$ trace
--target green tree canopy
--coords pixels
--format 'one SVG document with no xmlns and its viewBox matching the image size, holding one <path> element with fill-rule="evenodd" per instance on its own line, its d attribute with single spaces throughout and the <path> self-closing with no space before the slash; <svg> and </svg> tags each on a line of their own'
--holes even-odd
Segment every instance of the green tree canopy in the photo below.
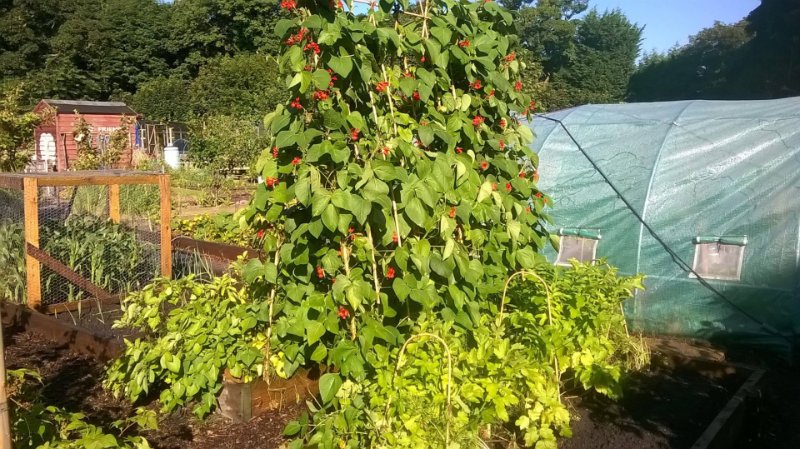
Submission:
<svg viewBox="0 0 800 449">
<path fill-rule="evenodd" d="M 620 10 L 607 11 L 601 14 L 594 9 L 579 22 L 575 38 L 575 56 L 571 63 L 556 75 L 554 89 L 564 91 L 562 98 L 567 102 L 561 105 L 556 102 L 550 106 L 569 106 L 588 103 L 607 103 L 620 102 L 625 98 L 628 82 L 635 69 L 635 61 L 639 54 L 643 28 L 631 23 Z"/>
<path fill-rule="evenodd" d="M 212 114 L 220 114 L 252 119 L 263 117 L 265 112 L 274 109 L 276 105 L 286 99 L 288 94 L 282 84 L 275 60 L 267 56 L 258 54 L 240 54 L 232 57 L 222 57 L 210 62 L 202 68 L 190 87 L 191 109 L 194 115 L 201 116 Z"/>
</svg>

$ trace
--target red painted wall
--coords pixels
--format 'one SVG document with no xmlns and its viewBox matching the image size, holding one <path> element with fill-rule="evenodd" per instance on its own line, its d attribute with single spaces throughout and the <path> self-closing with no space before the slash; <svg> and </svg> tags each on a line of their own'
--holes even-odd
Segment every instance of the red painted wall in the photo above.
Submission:
<svg viewBox="0 0 800 449">
<path fill-rule="evenodd" d="M 59 111 L 52 123 L 40 125 L 35 131 L 37 156 L 40 156 L 39 146 L 39 136 L 45 132 L 50 132 L 56 140 L 56 149 L 57 171 L 63 171 L 71 168 L 77 159 L 77 145 L 74 139 L 73 130 L 77 119 L 74 113 L 65 113 Z M 98 138 L 102 135 L 109 135 L 120 126 L 122 115 L 90 114 L 84 114 L 83 117 L 88 123 L 92 129 L 92 140 L 95 147 L 100 147 Z M 132 160 L 132 147 L 135 140 L 135 123 L 130 124 L 129 147 L 123 151 L 118 164 L 115 168 L 130 168 Z"/>
</svg>

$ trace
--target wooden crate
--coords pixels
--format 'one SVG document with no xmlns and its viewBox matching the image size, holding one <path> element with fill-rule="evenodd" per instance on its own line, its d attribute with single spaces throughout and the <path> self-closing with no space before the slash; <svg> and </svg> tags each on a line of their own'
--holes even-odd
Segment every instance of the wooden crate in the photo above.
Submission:
<svg viewBox="0 0 800 449">
<path fill-rule="evenodd" d="M 258 379 L 248 383 L 244 383 L 233 377 L 226 370 L 223 380 L 223 387 L 218 400 L 220 414 L 232 420 L 239 422 L 244 422 L 269 411 L 279 410 L 285 406 L 303 402 L 314 397 L 319 394 L 319 378 L 323 371 L 320 367 L 309 370 L 300 370 L 289 379 L 274 378 L 268 385 L 263 379 Z"/>
</svg>

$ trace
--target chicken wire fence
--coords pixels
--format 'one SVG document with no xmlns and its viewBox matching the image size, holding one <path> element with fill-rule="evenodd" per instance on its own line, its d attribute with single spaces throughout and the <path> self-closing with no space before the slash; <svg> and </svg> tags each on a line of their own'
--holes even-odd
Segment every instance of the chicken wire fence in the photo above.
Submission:
<svg viewBox="0 0 800 449">
<path fill-rule="evenodd" d="M 28 250 L 40 263 L 39 286 L 42 306 L 78 301 L 92 298 L 105 299 L 139 290 L 161 274 L 160 229 L 158 225 L 160 194 L 158 184 L 135 185 L 38 186 L 38 249 Z M 0 266 L 6 269 L 0 275 L 0 297 L 16 303 L 27 302 L 26 251 L 25 226 L 33 226 L 25 220 L 24 207 L 25 198 L 22 190 L 0 189 Z"/>
</svg>

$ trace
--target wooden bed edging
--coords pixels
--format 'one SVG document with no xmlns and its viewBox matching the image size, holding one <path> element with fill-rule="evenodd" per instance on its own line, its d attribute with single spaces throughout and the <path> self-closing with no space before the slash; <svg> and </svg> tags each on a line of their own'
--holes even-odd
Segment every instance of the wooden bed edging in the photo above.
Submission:
<svg viewBox="0 0 800 449">
<path fill-rule="evenodd" d="M 223 377 L 223 386 L 218 399 L 218 411 L 223 416 L 237 422 L 245 422 L 255 417 L 268 412 L 282 409 L 285 405 L 300 403 L 319 394 L 319 378 L 323 371 L 319 367 L 308 370 L 300 370 L 289 379 L 274 378 L 269 385 L 261 378 L 255 380 L 248 383 L 241 382 L 232 377 L 226 371 Z"/>
<path fill-rule="evenodd" d="M 726 449 L 734 446 L 741 430 L 741 423 L 745 413 L 745 405 L 747 401 L 752 395 L 755 387 L 765 373 L 764 369 L 755 369 L 745 382 L 717 415 L 709 426 L 690 449 Z"/>
<path fill-rule="evenodd" d="M 122 353 L 123 347 L 117 340 L 97 335 L 89 330 L 60 321 L 52 317 L 30 309 L 22 305 L 2 302 L 0 306 L 0 311 L 2 315 L 2 324 L 6 326 L 21 328 L 51 340 L 57 344 L 61 344 L 76 352 L 92 356 L 101 361 L 107 361 L 117 357 Z"/>
<path fill-rule="evenodd" d="M 198 240 L 179 235 L 173 238 L 173 248 L 177 249 L 186 250 L 199 253 L 203 255 L 215 257 L 231 261 L 237 260 L 239 256 L 246 254 L 246 258 L 251 259 L 259 257 L 257 250 L 248 248 L 208 241 Z"/>
</svg>

